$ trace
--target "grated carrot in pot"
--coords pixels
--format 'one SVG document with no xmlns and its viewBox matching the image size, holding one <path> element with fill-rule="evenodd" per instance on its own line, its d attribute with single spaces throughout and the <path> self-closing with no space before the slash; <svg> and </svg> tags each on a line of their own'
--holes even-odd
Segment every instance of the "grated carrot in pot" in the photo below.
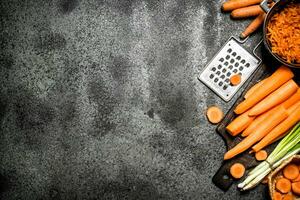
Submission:
<svg viewBox="0 0 300 200">
<path fill-rule="evenodd" d="M 276 54 L 282 58 L 289 63 L 300 63 L 300 3 L 291 3 L 285 8 L 279 12 L 275 14 L 270 20 L 267 27 L 267 36 L 269 41 L 271 45 L 272 52 Z"/>
</svg>

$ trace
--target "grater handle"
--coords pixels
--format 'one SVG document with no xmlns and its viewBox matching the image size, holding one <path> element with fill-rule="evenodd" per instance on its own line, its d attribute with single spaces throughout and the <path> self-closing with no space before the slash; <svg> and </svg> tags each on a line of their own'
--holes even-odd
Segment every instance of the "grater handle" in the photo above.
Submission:
<svg viewBox="0 0 300 200">
<path fill-rule="evenodd" d="M 262 38 L 259 42 L 254 48 L 252 52 L 254 56 L 258 59 L 260 63 L 259 64 L 261 63 L 261 59 L 257 54 L 256 52 L 260 45 L 262 44 L 263 40 Z"/>
<path fill-rule="evenodd" d="M 271 10 L 270 9 L 268 5 L 269 0 L 263 0 L 260 4 L 260 6 L 266 14 L 267 13 Z M 271 0 L 275 3 L 276 3 L 280 0 Z"/>
</svg>

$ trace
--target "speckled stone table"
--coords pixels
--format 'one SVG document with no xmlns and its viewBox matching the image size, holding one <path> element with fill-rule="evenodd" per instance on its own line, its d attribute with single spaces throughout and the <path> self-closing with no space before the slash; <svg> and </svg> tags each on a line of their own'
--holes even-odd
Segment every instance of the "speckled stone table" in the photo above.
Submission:
<svg viewBox="0 0 300 200">
<path fill-rule="evenodd" d="M 206 107 L 215 104 L 220 105 L 226 112 L 234 102 L 225 103 L 199 81 L 197 77 L 206 64 L 229 37 L 240 33 L 249 21 L 231 21 L 229 15 L 220 12 L 221 1 L 185 0 L 50 0 L 1 0 L 0 5 L 0 67 L 0 163 L 0 191 L 1 199 L 44 199 L 204 199 L 208 200 L 243 199 L 266 199 L 264 187 L 242 194 L 233 185 L 229 191 L 225 193 L 213 185 L 211 178 L 220 166 L 225 148 L 223 141 L 215 132 L 215 127 L 208 123 L 204 114 Z M 260 37 L 258 32 L 246 45 L 250 49 Z"/>
</svg>

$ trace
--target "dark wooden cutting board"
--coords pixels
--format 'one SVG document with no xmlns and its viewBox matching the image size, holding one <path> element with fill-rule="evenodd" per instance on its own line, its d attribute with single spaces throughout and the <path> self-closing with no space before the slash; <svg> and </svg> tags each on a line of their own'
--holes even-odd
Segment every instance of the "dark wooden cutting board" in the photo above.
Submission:
<svg viewBox="0 0 300 200">
<path fill-rule="evenodd" d="M 227 113 L 222 121 L 218 126 L 216 130 L 218 134 L 222 137 L 226 145 L 227 150 L 231 149 L 238 143 L 243 139 L 239 137 L 233 137 L 228 133 L 227 133 L 225 128 L 236 116 L 233 111 L 236 106 L 242 101 L 245 94 L 248 90 L 250 88 L 255 84 L 267 76 L 268 76 L 277 68 L 273 67 L 267 66 L 263 63 L 255 73 L 250 81 L 246 87 L 244 91 L 231 108 Z M 252 168 L 259 164 L 258 163 L 253 155 L 249 154 L 249 151 L 245 151 L 245 152 L 237 156 L 232 159 L 222 162 L 221 166 L 213 177 L 212 180 L 215 185 L 224 191 L 228 190 L 235 180 L 231 177 L 229 172 L 231 165 L 238 162 L 244 165 L 247 171 Z M 270 154 L 277 144 L 278 142 L 269 146 L 265 150 Z M 299 84 L 299 70 L 295 71 L 295 79 Z"/>
</svg>

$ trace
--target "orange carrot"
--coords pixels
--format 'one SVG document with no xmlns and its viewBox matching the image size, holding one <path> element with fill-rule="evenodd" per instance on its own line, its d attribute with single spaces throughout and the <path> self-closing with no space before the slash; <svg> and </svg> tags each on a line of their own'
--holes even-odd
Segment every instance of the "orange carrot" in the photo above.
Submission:
<svg viewBox="0 0 300 200">
<path fill-rule="evenodd" d="M 267 159 L 268 155 L 266 151 L 264 150 L 260 150 L 262 151 L 259 151 L 255 153 L 255 157 L 257 161 L 262 161 Z"/>
<path fill-rule="evenodd" d="M 274 113 L 273 115 L 269 115 L 266 119 L 264 123 L 256 129 L 253 133 L 248 136 L 234 147 L 227 152 L 224 156 L 224 160 L 227 160 L 243 152 L 260 140 L 265 136 L 275 127 L 281 122 L 288 117 L 287 110 L 282 107 L 278 107 Z"/>
<path fill-rule="evenodd" d="M 239 163 L 237 163 L 233 164 L 230 168 L 230 174 L 231 174 L 233 178 L 238 179 L 242 178 L 245 172 L 245 168 L 243 164 Z"/>
<path fill-rule="evenodd" d="M 283 102 L 293 95 L 297 90 L 298 89 L 298 85 L 292 80 L 290 80 L 284 84 L 279 88 L 273 92 L 257 104 L 252 108 L 250 109 L 249 116 L 256 116 L 261 114 L 265 112 L 271 108 Z"/>
<path fill-rule="evenodd" d="M 243 137 L 247 136 L 255 130 L 259 123 L 260 123 L 265 120 L 265 119 L 268 115 L 269 114 L 274 111 L 275 108 L 272 109 L 255 118 L 255 120 L 243 131 L 242 135 Z M 295 105 L 296 102 L 300 101 L 300 90 L 299 88 L 295 94 L 294 94 L 288 99 L 281 104 L 280 105 L 287 109 L 293 105 Z"/>
<path fill-rule="evenodd" d="M 223 116 L 224 115 L 222 110 L 219 107 L 215 106 L 211 106 L 211 107 L 207 109 L 207 113 L 206 114 L 209 121 L 214 124 L 218 123 L 222 120 Z"/>
<path fill-rule="evenodd" d="M 293 94 L 289 99 L 282 103 L 282 106 L 287 109 L 288 108 L 295 104 L 296 102 L 300 101 L 300 88 L 296 91 L 297 92 Z"/>
<path fill-rule="evenodd" d="M 284 177 L 290 180 L 296 179 L 299 175 L 299 170 L 297 165 L 295 164 L 288 164 L 288 165 L 284 167 L 283 172 Z"/>
<path fill-rule="evenodd" d="M 300 182 L 296 182 L 292 183 L 292 190 L 296 195 L 300 195 Z"/>
<path fill-rule="evenodd" d="M 243 39 L 250 35 L 254 32 L 262 25 L 266 15 L 267 14 L 263 13 L 259 15 L 246 27 L 246 29 L 241 33 L 240 38 L 242 38 Z"/>
<path fill-rule="evenodd" d="M 276 192 L 273 194 L 274 200 L 282 200 L 282 198 L 283 198 L 281 193 L 277 192 Z"/>
<path fill-rule="evenodd" d="M 294 77 L 294 74 L 289 68 L 282 66 L 276 70 L 265 82 L 261 87 L 259 87 L 257 91 L 252 95 L 246 99 L 237 106 L 234 111 L 237 114 L 241 114 L 243 113 L 252 107 L 268 95 L 274 91 L 282 85 Z"/>
<path fill-rule="evenodd" d="M 280 178 L 276 180 L 276 182 L 275 186 L 278 191 L 284 194 L 285 193 L 287 193 L 291 191 L 291 184 L 290 180 L 289 180 L 285 178 Z"/>
<path fill-rule="evenodd" d="M 253 151 L 256 152 L 257 152 L 265 147 L 270 144 L 271 144 L 272 141 L 288 131 L 291 128 L 300 120 L 300 105 L 298 105 L 298 107 L 293 111 L 295 112 L 289 112 L 291 113 L 288 117 L 276 127 L 267 135 L 258 143 L 252 147 Z M 292 107 L 288 110 L 293 109 L 293 107 Z"/>
<path fill-rule="evenodd" d="M 259 4 L 261 0 L 240 0 L 238 1 L 228 1 L 224 3 L 223 2 L 222 9 L 224 11 L 230 11 L 240 8 L 252 5 Z"/>
<path fill-rule="evenodd" d="M 300 182 L 300 172 L 298 176 L 296 177 L 298 178 L 293 179 L 292 182 Z M 298 167 L 298 169 L 299 169 L 299 168 Z"/>
<path fill-rule="evenodd" d="M 235 136 L 242 132 L 245 128 L 247 128 L 249 124 L 253 121 L 255 117 L 251 117 L 247 114 L 250 112 L 246 112 L 241 115 L 240 115 L 231 122 L 226 128 L 227 131 L 233 136 Z"/>
<path fill-rule="evenodd" d="M 232 11 L 231 16 L 231 17 L 236 19 L 241 18 L 253 17 L 261 14 L 264 12 L 259 5 L 252 5 L 254 6 L 250 6 L 236 9 Z"/>
<path fill-rule="evenodd" d="M 292 194 L 290 193 L 289 193 L 285 195 L 284 196 L 282 200 L 293 200 L 294 198 Z"/>
<path fill-rule="evenodd" d="M 241 80 L 241 75 L 240 74 L 236 74 L 230 77 L 230 81 L 231 85 L 235 86 L 239 84 L 240 84 Z"/>
<path fill-rule="evenodd" d="M 265 79 L 264 79 L 254 85 L 248 90 L 244 96 L 245 100 L 246 99 L 253 94 L 254 94 L 255 91 L 262 85 L 263 85 L 267 78 Z"/>
</svg>

